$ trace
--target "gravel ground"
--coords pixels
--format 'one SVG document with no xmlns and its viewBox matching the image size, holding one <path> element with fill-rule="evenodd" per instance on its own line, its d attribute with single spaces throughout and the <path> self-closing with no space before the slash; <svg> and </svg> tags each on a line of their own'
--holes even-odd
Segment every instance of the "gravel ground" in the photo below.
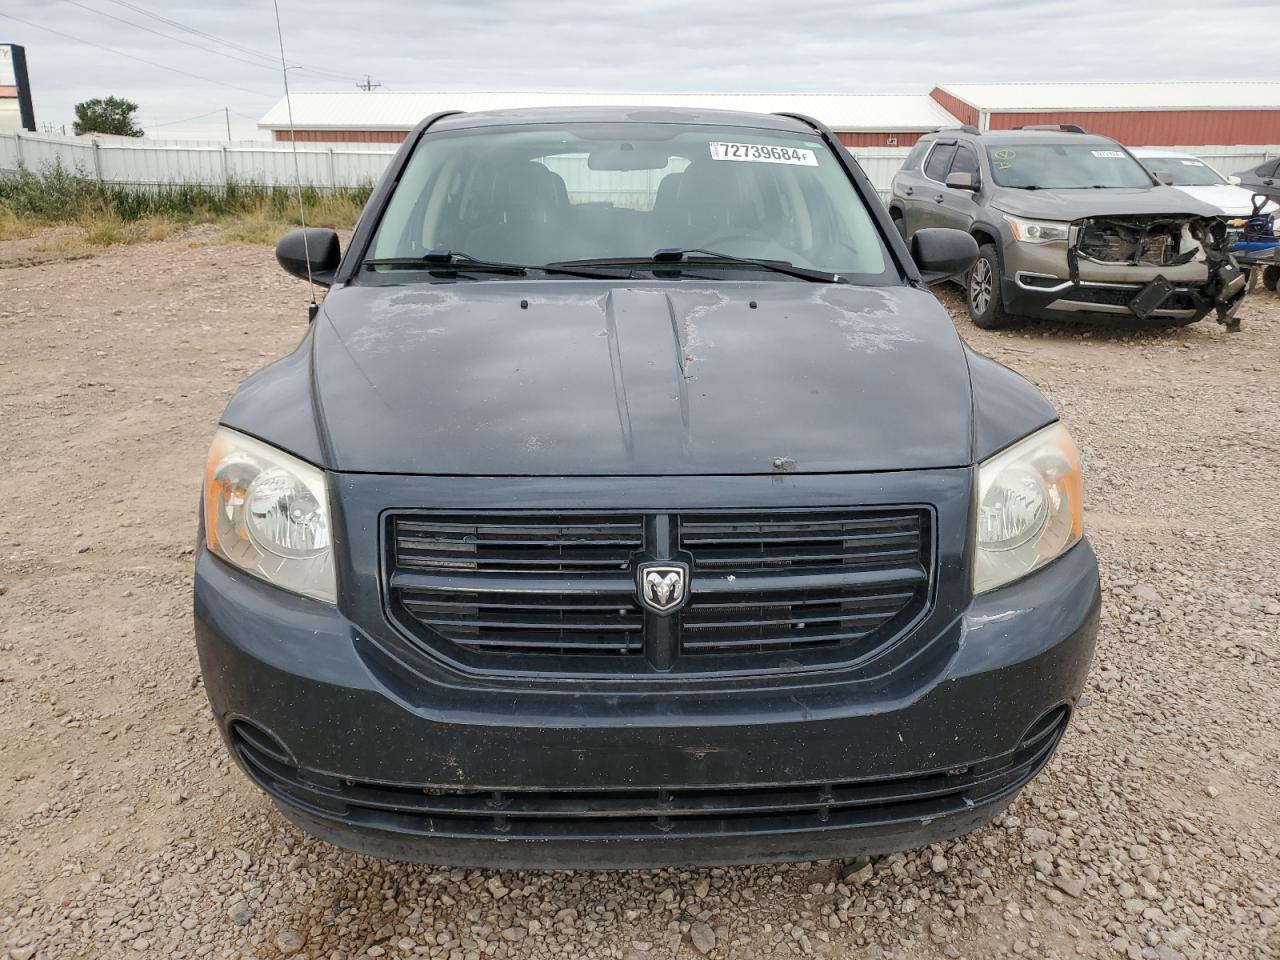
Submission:
<svg viewBox="0 0 1280 960">
<path fill-rule="evenodd" d="M 1084 708 L 1056 758 L 995 825 L 953 842 L 876 861 L 598 874 L 437 870 L 354 858 L 295 832 L 230 763 L 214 732 L 197 670 L 190 625 L 192 546 L 200 470 L 216 416 L 238 380 L 294 344 L 304 328 L 303 288 L 276 269 L 269 251 L 202 238 L 121 249 L 87 261 L 46 262 L 0 244 L 0 295 L 0 416 L 5 427 L 0 477 L 0 960 L 76 957 L 538 958 L 995 957 L 1259 958 L 1280 956 L 1280 524 L 1274 483 L 1280 469 L 1280 299 L 1259 290 L 1243 306 L 1244 332 L 1229 336 L 1210 321 L 1176 331 L 1127 333 L 1042 326 L 992 334 L 972 328 L 949 290 L 942 293 L 966 339 L 1034 380 L 1062 410 L 1087 457 L 1087 524 L 1105 571 L 1104 629 Z"/>
</svg>

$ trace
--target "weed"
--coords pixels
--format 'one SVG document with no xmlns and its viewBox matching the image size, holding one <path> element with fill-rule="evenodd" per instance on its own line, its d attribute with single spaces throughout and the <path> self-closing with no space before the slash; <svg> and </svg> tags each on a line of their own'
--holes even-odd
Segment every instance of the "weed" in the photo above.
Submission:
<svg viewBox="0 0 1280 960">
<path fill-rule="evenodd" d="M 100 184 L 83 170 L 69 170 L 57 162 L 36 172 L 23 168 L 8 176 L 0 177 L 0 240 L 28 237 L 39 227 L 74 225 L 82 229 L 84 242 L 92 248 L 162 238 L 182 226 L 201 223 L 227 224 L 229 238 L 252 243 L 272 243 L 298 222 L 297 194 L 295 188 L 232 182 L 217 186 L 187 183 L 140 186 Z M 310 225 L 344 228 L 353 226 L 371 192 L 371 185 L 322 191 L 310 186 L 303 188 L 303 200 Z"/>
</svg>

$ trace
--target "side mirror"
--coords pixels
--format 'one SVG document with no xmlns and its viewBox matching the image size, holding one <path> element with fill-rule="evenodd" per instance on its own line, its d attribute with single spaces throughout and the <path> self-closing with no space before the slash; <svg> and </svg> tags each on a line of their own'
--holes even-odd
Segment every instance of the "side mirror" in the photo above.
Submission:
<svg viewBox="0 0 1280 960">
<path fill-rule="evenodd" d="M 978 245 L 974 238 L 963 230 L 948 228 L 922 228 L 913 234 L 911 242 L 912 256 L 924 280 L 932 283 L 967 272 L 978 257 Z"/>
<path fill-rule="evenodd" d="M 332 284 L 335 272 L 341 260 L 340 240 L 337 233 L 330 229 L 309 227 L 292 230 L 280 239 L 276 247 L 276 259 L 286 272 L 302 279 L 308 279 L 308 265 L 313 282 L 327 287 Z"/>
<path fill-rule="evenodd" d="M 947 175 L 944 182 L 946 187 L 953 189 L 976 192 L 980 189 L 972 174 L 967 172 L 955 172 Z"/>
<path fill-rule="evenodd" d="M 1242 183 L 1242 178 L 1237 175 L 1229 175 L 1226 179 L 1229 184 L 1237 186 Z"/>
</svg>

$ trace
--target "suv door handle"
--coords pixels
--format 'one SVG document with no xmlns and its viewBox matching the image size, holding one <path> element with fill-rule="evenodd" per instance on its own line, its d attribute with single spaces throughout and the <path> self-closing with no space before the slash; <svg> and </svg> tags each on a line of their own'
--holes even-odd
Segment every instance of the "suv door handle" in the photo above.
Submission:
<svg viewBox="0 0 1280 960">
<path fill-rule="evenodd" d="M 907 186 L 903 191 L 905 195 L 910 196 L 914 193 L 913 187 Z"/>
<path fill-rule="evenodd" d="M 940 193 L 935 196 L 935 202 L 940 204 L 944 202 L 944 197 L 942 193 Z"/>
</svg>

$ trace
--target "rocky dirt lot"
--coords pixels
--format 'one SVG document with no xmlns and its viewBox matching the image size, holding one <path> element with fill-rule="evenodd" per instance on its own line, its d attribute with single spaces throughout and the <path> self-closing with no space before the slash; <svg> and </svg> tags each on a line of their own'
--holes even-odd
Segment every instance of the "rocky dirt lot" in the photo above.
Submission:
<svg viewBox="0 0 1280 960">
<path fill-rule="evenodd" d="M 403 958 L 771 958 L 1000 957 L 1255 958 L 1280 956 L 1280 298 L 1259 289 L 1244 305 L 1244 332 L 1230 336 L 1210 321 L 1176 331 L 1134 333 L 1039 326 L 992 334 L 975 329 L 943 291 L 966 339 L 1034 380 L 1062 410 L 1087 458 L 1088 527 L 1105 571 L 1104 629 L 1084 708 L 1054 762 L 994 825 L 957 841 L 868 863 L 821 862 L 773 867 L 593 874 L 456 871 L 387 864 L 347 855 L 299 835 L 233 767 L 214 731 L 200 684 L 190 625 L 192 548 L 200 473 L 216 416 L 238 380 L 295 344 L 305 326 L 304 289 L 277 269 L 269 249 L 184 239 L 117 250 L 88 260 L 40 263 L 22 253 L 0 275 L 0 750 L 0 958 Z"/>
</svg>

